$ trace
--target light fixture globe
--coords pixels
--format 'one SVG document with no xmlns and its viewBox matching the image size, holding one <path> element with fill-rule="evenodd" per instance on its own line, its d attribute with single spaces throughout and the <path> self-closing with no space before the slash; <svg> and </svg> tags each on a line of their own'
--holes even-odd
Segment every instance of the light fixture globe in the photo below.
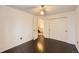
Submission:
<svg viewBox="0 0 79 59">
<path fill-rule="evenodd" d="M 40 12 L 40 15 L 44 15 L 45 13 L 42 9 Z"/>
</svg>

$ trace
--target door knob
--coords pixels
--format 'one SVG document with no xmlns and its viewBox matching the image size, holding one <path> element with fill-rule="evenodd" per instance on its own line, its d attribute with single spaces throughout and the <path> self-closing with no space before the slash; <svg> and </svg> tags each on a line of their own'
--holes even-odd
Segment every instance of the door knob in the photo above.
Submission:
<svg viewBox="0 0 79 59">
<path fill-rule="evenodd" d="M 35 31 L 34 29 L 33 31 Z"/>
<path fill-rule="evenodd" d="M 68 32 L 66 29 L 65 32 Z"/>
</svg>

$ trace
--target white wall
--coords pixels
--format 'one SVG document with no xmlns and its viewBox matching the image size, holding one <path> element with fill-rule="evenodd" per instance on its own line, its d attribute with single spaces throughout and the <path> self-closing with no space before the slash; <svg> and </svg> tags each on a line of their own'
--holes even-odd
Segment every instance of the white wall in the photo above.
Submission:
<svg viewBox="0 0 79 59">
<path fill-rule="evenodd" d="M 33 16 L 29 14 L 19 10 L 6 6 L 0 6 L 0 52 L 4 51 L 8 49 L 16 46 L 23 43 L 28 41 L 31 40 L 32 40 L 33 36 L 32 37 L 33 33 L 32 35 L 33 31 L 32 32 L 33 29 L 32 24 Z M 21 37 L 24 39 L 20 40 L 20 38 Z"/>
<path fill-rule="evenodd" d="M 46 23 L 45 21 L 45 26 L 46 28 L 46 26 L 49 27 L 49 21 L 53 18 L 66 17 L 65 19 L 67 20 L 67 26 L 68 34 L 68 38 L 66 42 L 73 44 L 77 43 L 76 42 L 76 37 L 75 28 L 75 24 L 74 19 L 75 21 L 75 15 L 74 17 L 75 12 L 73 11 L 69 12 L 63 13 L 60 14 L 56 14 L 51 16 L 49 16 L 45 19 Z M 49 29 L 47 29 L 45 28 L 45 34 L 46 32 L 45 36 L 49 38 Z M 47 19 L 48 19 L 48 20 L 47 21 Z M 59 30 L 59 29 L 58 28 L 58 30 Z M 60 31 L 61 31 L 61 30 L 60 29 Z M 48 35 L 47 36 L 47 34 L 48 34 Z M 61 41 L 61 40 L 60 39 L 60 41 Z"/>
<path fill-rule="evenodd" d="M 75 12 L 75 18 L 76 30 L 76 40 L 78 43 L 76 43 L 76 46 L 79 52 L 79 7 L 78 5 Z"/>
</svg>

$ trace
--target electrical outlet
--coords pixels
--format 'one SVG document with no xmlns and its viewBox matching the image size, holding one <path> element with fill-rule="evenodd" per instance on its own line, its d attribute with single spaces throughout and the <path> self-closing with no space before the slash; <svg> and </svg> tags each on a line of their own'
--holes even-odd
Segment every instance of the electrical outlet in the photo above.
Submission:
<svg viewBox="0 0 79 59">
<path fill-rule="evenodd" d="M 20 41 L 21 40 L 24 38 L 20 37 Z"/>
<path fill-rule="evenodd" d="M 77 40 L 77 45 L 79 43 Z"/>
</svg>

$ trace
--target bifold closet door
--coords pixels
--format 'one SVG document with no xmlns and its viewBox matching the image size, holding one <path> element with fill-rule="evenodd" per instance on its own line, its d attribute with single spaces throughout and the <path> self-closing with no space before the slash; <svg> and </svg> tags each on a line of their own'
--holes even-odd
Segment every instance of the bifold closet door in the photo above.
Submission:
<svg viewBox="0 0 79 59">
<path fill-rule="evenodd" d="M 51 19 L 49 23 L 49 26 L 50 38 L 58 40 L 67 42 L 68 38 L 68 34 L 67 31 L 68 33 L 67 26 L 67 20 L 63 18 L 61 19 Z"/>
<path fill-rule="evenodd" d="M 65 18 L 59 18 L 55 19 L 43 20 L 44 22 L 44 27 L 43 25 L 44 29 L 44 33 L 43 33 L 45 38 L 49 38 L 54 39 L 61 41 L 68 42 L 69 40 L 69 34 L 68 29 L 69 31 L 68 27 L 69 23 L 68 25 L 68 20 Z M 34 38 L 37 38 L 37 33 L 38 25 L 37 27 L 38 21 L 35 20 L 34 23 L 34 30 L 35 28 L 34 34 Z M 40 20 L 40 19 L 39 18 L 39 20 Z M 40 22 L 39 21 L 39 23 L 40 23 Z M 42 26 L 42 25 L 41 24 L 41 26 Z"/>
</svg>

